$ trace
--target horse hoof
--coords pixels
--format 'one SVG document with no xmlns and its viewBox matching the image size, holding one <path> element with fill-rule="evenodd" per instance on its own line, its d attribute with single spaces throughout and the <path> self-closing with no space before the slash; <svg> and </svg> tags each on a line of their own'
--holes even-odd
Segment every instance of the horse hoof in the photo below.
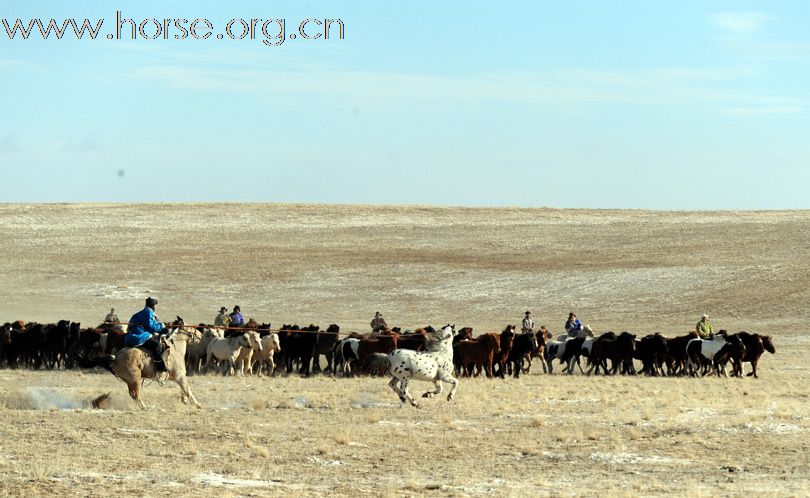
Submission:
<svg viewBox="0 0 810 498">
<path fill-rule="evenodd" d="M 452 395 L 448 395 L 447 398 L 447 400 L 448 402 L 453 400 L 453 396 Z"/>
<path fill-rule="evenodd" d="M 432 397 L 432 393 L 428 392 L 427 392 L 422 395 L 423 398 L 428 398 Z"/>
</svg>

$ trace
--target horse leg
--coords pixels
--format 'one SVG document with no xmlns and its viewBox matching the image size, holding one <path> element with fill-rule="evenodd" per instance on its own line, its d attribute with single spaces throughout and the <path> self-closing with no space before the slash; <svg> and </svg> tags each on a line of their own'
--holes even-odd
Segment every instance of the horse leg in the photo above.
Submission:
<svg viewBox="0 0 810 498">
<path fill-rule="evenodd" d="M 409 379 L 406 378 L 401 380 L 401 389 L 403 393 L 405 398 L 409 401 L 411 405 L 417 408 L 421 407 L 417 403 L 412 397 L 408 390 Z"/>
<path fill-rule="evenodd" d="M 429 391 L 425 392 L 422 396 L 423 398 L 427 398 L 435 396 L 441 394 L 442 390 L 442 386 L 441 383 L 438 378 L 437 379 L 433 381 L 436 388 L 434 391 Z"/>
<path fill-rule="evenodd" d="M 454 398 L 456 390 L 457 390 L 459 382 L 452 374 L 443 374 L 439 373 L 439 380 L 452 384 L 452 386 L 449 393 L 448 392 L 447 400 L 450 401 Z"/>
<path fill-rule="evenodd" d="M 568 371 L 568 375 L 573 375 L 575 366 L 576 366 L 576 361 L 577 361 L 576 357 L 572 356 L 569 360 L 567 369 Z"/>
<path fill-rule="evenodd" d="M 181 392 L 181 400 L 185 405 L 190 400 L 196 408 L 200 408 L 201 405 L 192 393 L 188 384 L 187 380 L 185 376 L 181 376 L 173 380 L 179 385 Z"/>
<path fill-rule="evenodd" d="M 244 364 L 243 365 L 243 376 L 248 375 L 253 375 L 253 350 L 251 349 L 247 356 L 247 358 Z M 245 367 L 247 367 L 247 371 L 245 373 Z"/>
<path fill-rule="evenodd" d="M 402 404 L 406 403 L 406 399 L 404 394 L 400 388 L 397 384 L 399 380 L 397 377 L 392 377 L 388 384 L 391 389 L 397 394 Z"/>
<path fill-rule="evenodd" d="M 128 387 L 129 393 L 132 399 L 137 402 L 142 409 L 146 409 L 146 406 L 141 399 L 140 394 L 141 386 L 141 382 L 139 378 L 137 378 L 126 382 Z"/>
</svg>

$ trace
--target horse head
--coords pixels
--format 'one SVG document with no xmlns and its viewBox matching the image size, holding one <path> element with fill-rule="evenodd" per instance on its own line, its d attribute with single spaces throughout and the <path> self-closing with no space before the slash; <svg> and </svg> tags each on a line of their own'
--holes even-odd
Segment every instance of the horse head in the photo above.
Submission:
<svg viewBox="0 0 810 498">
<path fill-rule="evenodd" d="M 11 334 L 12 328 L 10 323 L 5 323 L 0 330 L 0 341 L 2 344 L 9 345 L 11 344 Z"/>
<path fill-rule="evenodd" d="M 775 354 L 775 349 L 774 345 L 770 336 L 760 336 L 762 341 L 763 346 L 765 350 L 772 354 Z"/>
<path fill-rule="evenodd" d="M 588 325 L 586 324 L 582 326 L 582 327 L 579 334 L 579 337 L 594 337 L 594 334 L 592 328 Z"/>
<path fill-rule="evenodd" d="M 250 345 L 250 347 L 259 351 L 262 351 L 262 346 L 260 337 L 257 331 L 251 330 L 245 334 L 248 338 Z"/>
<path fill-rule="evenodd" d="M 473 338 L 473 328 L 471 327 L 464 327 L 458 331 L 457 336 L 460 340 L 472 340 Z"/>
</svg>

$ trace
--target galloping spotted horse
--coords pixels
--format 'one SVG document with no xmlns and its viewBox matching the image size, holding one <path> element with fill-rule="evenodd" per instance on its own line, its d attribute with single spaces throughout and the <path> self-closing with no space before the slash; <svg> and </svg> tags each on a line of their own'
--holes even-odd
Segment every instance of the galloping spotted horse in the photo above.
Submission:
<svg viewBox="0 0 810 498">
<path fill-rule="evenodd" d="M 454 375 L 452 344 L 453 338 L 456 334 L 454 326 L 448 325 L 435 333 L 435 340 L 431 341 L 426 350 L 421 352 L 405 349 L 396 349 L 388 355 L 389 373 L 392 377 L 388 385 L 397 393 L 403 405 L 406 401 L 415 407 L 420 407 L 408 392 L 408 383 L 412 379 L 433 382 L 436 387 L 434 391 L 425 392 L 422 397 L 431 397 L 442 393 L 442 381 L 453 385 L 447 397 L 448 401 L 452 400 L 458 385 L 458 381 Z"/>
</svg>

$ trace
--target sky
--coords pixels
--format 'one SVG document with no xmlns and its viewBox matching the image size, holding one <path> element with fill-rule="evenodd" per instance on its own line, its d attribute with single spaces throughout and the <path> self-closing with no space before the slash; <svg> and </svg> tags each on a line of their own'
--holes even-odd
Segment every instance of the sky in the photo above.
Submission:
<svg viewBox="0 0 810 498">
<path fill-rule="evenodd" d="M 11 41 L 0 26 L 0 172 L 4 178 L 0 202 L 275 202 L 660 209 L 810 209 L 810 29 L 810 8 L 805 1 L 497 1 L 303 1 L 243 2 L 167 1 L 1 2 L 0 17 L 11 24 L 17 19 L 104 19 L 102 34 L 113 33 L 117 9 L 129 20 L 208 18 L 220 34 L 230 19 L 284 18 L 287 38 L 303 19 L 341 19 L 345 28 L 345 39 L 291 40 L 273 47 L 256 40 L 203 39 L 76 40 L 74 35 L 44 41 L 39 34 Z"/>
</svg>

